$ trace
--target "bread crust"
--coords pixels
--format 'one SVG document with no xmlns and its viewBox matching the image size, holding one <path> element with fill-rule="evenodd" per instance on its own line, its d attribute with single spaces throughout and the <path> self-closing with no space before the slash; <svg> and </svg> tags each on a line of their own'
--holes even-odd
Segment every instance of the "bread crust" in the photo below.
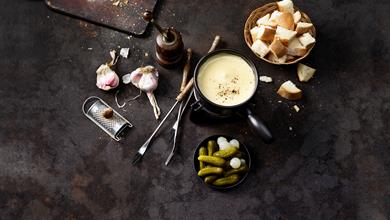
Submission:
<svg viewBox="0 0 390 220">
<path fill-rule="evenodd" d="M 262 26 L 260 33 L 259 31 L 260 36 L 260 40 L 262 40 L 266 42 L 272 42 L 274 38 L 276 31 L 274 28 L 267 26 Z"/>
<path fill-rule="evenodd" d="M 275 56 L 279 58 L 283 56 L 287 53 L 287 49 L 282 43 L 279 38 L 277 38 L 275 37 L 273 41 L 269 47 L 271 51 Z"/>
<path fill-rule="evenodd" d="M 302 90 L 298 89 L 298 91 L 297 92 L 293 92 L 289 91 L 288 90 L 285 85 L 286 82 L 282 84 L 278 90 L 277 93 L 278 94 L 282 97 L 289 100 L 298 100 L 302 98 Z"/>
<path fill-rule="evenodd" d="M 292 14 L 287 12 L 282 12 L 280 15 L 275 18 L 275 22 L 278 23 L 276 24 L 282 27 L 290 30 L 294 30 L 295 26 L 294 19 Z"/>
</svg>

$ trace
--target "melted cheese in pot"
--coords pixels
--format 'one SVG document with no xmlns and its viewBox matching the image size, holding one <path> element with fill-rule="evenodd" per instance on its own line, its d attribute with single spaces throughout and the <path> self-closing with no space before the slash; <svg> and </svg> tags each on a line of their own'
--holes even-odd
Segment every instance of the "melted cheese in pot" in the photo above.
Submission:
<svg viewBox="0 0 390 220">
<path fill-rule="evenodd" d="M 253 70 L 245 60 L 239 56 L 227 53 L 221 53 L 207 59 L 201 66 L 197 78 L 198 87 L 203 95 L 211 102 L 224 106 L 232 106 L 240 104 L 248 100 L 253 94 L 256 87 L 255 76 Z"/>
</svg>

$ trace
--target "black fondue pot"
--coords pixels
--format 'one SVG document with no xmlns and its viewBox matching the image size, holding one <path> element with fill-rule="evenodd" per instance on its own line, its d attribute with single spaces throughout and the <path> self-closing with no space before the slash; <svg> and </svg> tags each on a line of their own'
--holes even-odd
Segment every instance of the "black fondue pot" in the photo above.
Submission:
<svg viewBox="0 0 390 220">
<path fill-rule="evenodd" d="M 273 138 L 271 133 L 264 123 L 260 118 L 253 114 L 249 106 L 249 104 L 253 98 L 256 92 L 258 84 L 258 75 L 257 70 L 255 66 L 252 61 L 245 56 L 235 50 L 225 49 L 214 51 L 208 54 L 201 59 L 196 66 L 194 73 L 194 79 L 195 91 L 194 93 L 196 102 L 191 105 L 191 120 L 195 122 L 200 121 L 206 117 L 224 120 L 227 120 L 236 117 L 245 117 L 254 132 L 255 133 L 260 136 L 265 143 L 269 143 L 272 142 Z M 204 96 L 199 88 L 198 79 L 199 71 L 201 66 L 210 58 L 218 54 L 222 54 L 224 53 L 235 55 L 241 58 L 246 61 L 248 65 L 252 68 L 255 79 L 255 85 L 256 89 L 254 89 L 252 95 L 245 101 L 233 106 L 223 106 L 213 102 L 208 99 Z"/>
</svg>

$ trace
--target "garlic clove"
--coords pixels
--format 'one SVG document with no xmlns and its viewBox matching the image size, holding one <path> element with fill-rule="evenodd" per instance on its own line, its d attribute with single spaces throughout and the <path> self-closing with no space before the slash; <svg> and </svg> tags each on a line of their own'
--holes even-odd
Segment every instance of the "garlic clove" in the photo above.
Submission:
<svg viewBox="0 0 390 220">
<path fill-rule="evenodd" d="M 157 88 L 158 84 L 158 82 L 154 74 L 150 73 L 144 73 L 142 77 L 140 79 L 138 83 L 138 86 L 142 91 L 147 92 L 152 92 Z"/>
<path fill-rule="evenodd" d="M 119 78 L 117 74 L 106 64 L 102 64 L 97 70 L 96 72 L 97 74 L 96 85 L 98 88 L 106 91 L 117 87 L 119 84 Z"/>
<path fill-rule="evenodd" d="M 154 116 L 155 114 L 156 119 L 158 119 L 160 115 L 160 109 L 158 105 L 157 101 L 153 93 L 153 91 L 157 88 L 158 84 L 158 79 L 159 75 L 157 69 L 152 66 L 147 66 L 138 68 L 129 74 L 127 74 L 122 77 L 122 81 L 126 84 L 131 83 L 142 91 L 146 93 L 151 104 L 153 108 Z"/>
<path fill-rule="evenodd" d="M 143 75 L 140 68 L 137 68 L 137 69 L 133 71 L 130 75 L 130 79 L 131 83 L 137 87 L 138 88 L 139 88 L 138 83 L 139 85 L 139 82 Z"/>
</svg>

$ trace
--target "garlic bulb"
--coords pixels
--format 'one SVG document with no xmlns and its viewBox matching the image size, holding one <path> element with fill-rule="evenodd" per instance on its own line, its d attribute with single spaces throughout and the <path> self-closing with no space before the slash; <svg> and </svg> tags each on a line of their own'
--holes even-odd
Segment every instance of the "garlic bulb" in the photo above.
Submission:
<svg viewBox="0 0 390 220">
<path fill-rule="evenodd" d="M 144 66 L 146 67 L 141 67 L 136 69 L 132 73 L 124 75 L 122 78 L 123 83 L 126 84 L 130 83 L 130 82 L 135 86 L 147 94 L 148 97 L 150 102 L 153 107 L 153 109 L 156 119 L 158 119 L 160 115 L 160 109 L 158 105 L 157 101 L 153 93 L 153 91 L 157 88 L 158 84 L 158 79 L 159 77 L 157 69 L 152 66 Z"/>
<path fill-rule="evenodd" d="M 112 60 L 110 63 L 103 64 L 96 70 L 97 76 L 96 81 L 96 85 L 98 88 L 106 91 L 117 87 L 119 84 L 119 78 L 115 71 L 114 71 L 110 68 L 115 65 L 117 61 L 118 57 L 116 55 L 116 51 L 115 50 L 111 51 L 110 52 L 110 53 Z"/>
</svg>

